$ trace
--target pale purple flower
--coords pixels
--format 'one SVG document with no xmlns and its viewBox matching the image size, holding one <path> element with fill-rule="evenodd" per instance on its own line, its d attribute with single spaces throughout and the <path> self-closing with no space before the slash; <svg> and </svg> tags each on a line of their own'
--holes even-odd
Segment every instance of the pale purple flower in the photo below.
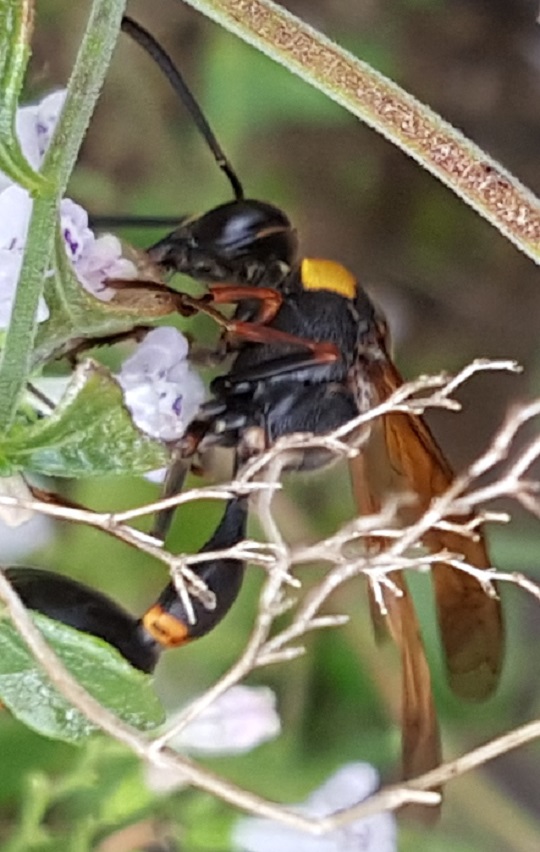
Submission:
<svg viewBox="0 0 540 852">
<path fill-rule="evenodd" d="M 29 221 L 32 209 L 32 201 L 27 191 L 16 184 L 12 184 L 0 193 L 0 250 L 22 254 L 25 248 Z"/>
<path fill-rule="evenodd" d="M 88 214 L 83 208 L 66 197 L 60 204 L 61 228 L 67 255 L 82 286 L 91 294 L 102 301 L 110 301 L 116 291 L 104 285 L 107 278 L 123 279 L 136 277 L 137 271 L 133 263 L 122 256 L 122 248 L 119 240 L 111 234 L 96 237 L 88 225 Z M 32 199 L 27 191 L 11 182 L 9 178 L 0 172 L 0 328 L 5 328 L 9 322 L 15 292 L 17 286 L 32 208 Z M 66 92 L 62 90 L 52 93 L 37 104 L 21 108 L 17 111 L 16 130 L 22 150 L 30 164 L 36 169 L 40 167 L 64 103 Z M 49 314 L 45 301 L 40 299 L 37 318 L 40 323 L 48 318 Z"/>
<path fill-rule="evenodd" d="M 276 698 L 272 690 L 266 687 L 258 687 L 234 686 L 222 695 L 205 710 L 176 737 L 170 741 L 170 745 L 177 750 L 218 755 L 247 752 L 266 741 L 279 735 L 281 728 L 280 719 L 276 709 Z"/>
<path fill-rule="evenodd" d="M 152 437 L 166 442 L 181 438 L 206 396 L 203 382 L 187 360 L 188 346 L 186 338 L 176 328 L 163 326 L 149 332 L 130 357 L 125 360 L 119 374 L 115 376 L 123 391 L 125 405 L 129 410 L 137 427 Z M 69 387 L 70 377 L 38 377 L 33 382 L 54 406 L 59 403 Z M 43 414 L 47 415 L 50 411 L 30 394 L 28 398 L 32 405 Z"/>
<path fill-rule="evenodd" d="M 152 437 L 165 441 L 174 441 L 182 436 L 204 400 L 205 394 L 203 382 L 187 360 L 188 346 L 186 338 L 174 327 L 160 327 L 151 331 L 138 347 L 132 356 L 125 361 L 117 378 L 123 390 L 125 403 L 130 411 L 137 426 Z"/>
<path fill-rule="evenodd" d="M 96 237 L 88 225 L 88 214 L 82 207 L 66 197 L 60 204 L 61 229 L 67 254 L 71 261 L 78 279 L 86 290 L 101 301 L 111 301 L 116 291 L 105 285 L 105 279 L 127 279 L 136 277 L 137 271 L 133 263 L 122 256 L 122 248 L 119 239 L 111 233 Z"/>
<path fill-rule="evenodd" d="M 371 817 L 353 822 L 325 835 L 316 837 L 267 819 L 247 817 L 239 820 L 233 834 L 234 848 L 243 852 L 328 852 L 397 852 L 396 823 L 391 813 L 382 813 Z M 296 813 L 313 817 L 325 817 L 358 804 L 374 792 L 378 784 L 378 772 L 368 763 L 351 763 L 342 767 L 302 803 L 291 807 Z"/>
<path fill-rule="evenodd" d="M 32 494 L 26 482 L 20 474 L 6 477 L 0 477 L 0 496 L 5 497 L 13 498 L 17 500 L 26 501 L 33 499 Z M 31 509 L 14 506 L 3 505 L 0 501 L 0 521 L 4 524 L 9 527 L 15 528 L 27 522 L 32 517 L 34 513 Z"/>
<path fill-rule="evenodd" d="M 279 735 L 281 728 L 280 719 L 276 709 L 276 698 L 271 689 L 265 687 L 234 686 L 219 697 L 194 720 L 187 725 L 180 734 L 170 740 L 169 745 L 177 751 L 218 756 L 244 753 Z M 162 766 L 155 768 L 149 766 L 147 770 L 147 784 L 154 791 L 169 791 L 184 785 L 185 779 L 182 772 L 173 770 L 165 772 Z M 174 724 L 174 716 L 169 723 Z"/>
<path fill-rule="evenodd" d="M 32 207 L 32 201 L 27 191 L 13 183 L 0 193 L 0 328 L 6 328 L 9 323 L 22 263 L 27 233 Z M 44 299 L 40 298 L 37 311 L 37 322 L 43 322 L 49 317 L 49 311 Z"/>
<path fill-rule="evenodd" d="M 65 88 L 51 93 L 43 98 L 40 102 L 22 107 L 17 110 L 16 121 L 16 133 L 24 156 L 35 170 L 39 170 L 44 155 L 48 147 L 65 101 L 66 93 Z M 11 184 L 11 180 L 0 171 L 0 192 Z"/>
<path fill-rule="evenodd" d="M 33 513 L 31 518 L 21 526 L 15 528 L 0 522 L 0 562 L 5 565 L 25 559 L 29 554 L 36 553 L 50 543 L 54 536 L 54 524 L 51 519 L 40 513 Z"/>
<path fill-rule="evenodd" d="M 51 519 L 30 509 L 15 506 L 9 507 L 0 504 L 0 561 L 4 564 L 23 558 L 29 553 L 37 550 L 49 542 L 55 532 Z M 31 500 L 33 496 L 25 481 L 21 475 L 17 474 L 12 477 L 0 477 L 0 494 L 20 500 Z"/>
</svg>

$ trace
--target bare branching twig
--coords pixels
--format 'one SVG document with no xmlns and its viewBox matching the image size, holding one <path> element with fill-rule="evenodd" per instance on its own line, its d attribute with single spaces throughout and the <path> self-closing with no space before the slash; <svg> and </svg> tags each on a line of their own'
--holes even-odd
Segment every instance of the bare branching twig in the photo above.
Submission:
<svg viewBox="0 0 540 852">
<path fill-rule="evenodd" d="M 419 520 L 401 529 L 396 521 L 404 497 L 390 497 L 379 513 L 353 521 L 318 544 L 292 549 L 283 538 L 272 512 L 272 501 L 284 467 L 293 453 L 317 446 L 343 457 L 357 452 L 368 437 L 371 422 L 392 410 L 416 414 L 432 406 L 456 409 L 451 393 L 479 370 L 516 369 L 515 363 L 476 361 L 454 377 L 424 377 L 401 388 L 389 400 L 328 437 L 290 436 L 251 463 L 227 486 L 198 489 L 132 510 L 114 513 L 99 513 L 38 499 L 28 500 L 0 496 L 0 505 L 20 506 L 68 521 L 90 525 L 164 562 L 179 581 L 179 590 L 206 600 L 209 593 L 194 570 L 202 561 L 222 557 L 252 562 L 262 566 L 265 576 L 251 633 L 237 662 L 202 696 L 196 699 L 168 728 L 151 741 L 104 709 L 78 685 L 44 641 L 4 576 L 0 576 L 0 596 L 25 640 L 59 691 L 96 725 L 126 745 L 147 761 L 182 772 L 187 783 L 208 791 L 239 808 L 280 821 L 316 835 L 382 810 L 393 810 L 409 803 L 436 804 L 440 797 L 433 789 L 524 743 L 540 737 L 540 721 L 523 726 L 459 758 L 405 784 L 383 790 L 365 802 L 338 815 L 317 820 L 305 818 L 239 788 L 171 751 L 166 744 L 230 687 L 238 683 L 257 668 L 293 659 L 304 652 L 305 637 L 312 631 L 338 627 L 347 620 L 347 615 L 323 613 L 323 607 L 336 589 L 359 574 L 368 576 L 382 609 L 384 600 L 383 590 L 403 594 L 389 576 L 399 571 L 425 571 L 441 561 L 476 578 L 488 595 L 495 595 L 495 582 L 513 583 L 540 601 L 540 587 L 524 575 L 491 569 L 481 570 L 465 562 L 459 553 L 443 552 L 427 555 L 419 549 L 426 531 L 434 527 L 473 538 L 482 524 L 508 522 L 508 515 L 483 508 L 497 498 L 511 497 L 540 517 L 540 483 L 525 478 L 540 454 L 540 437 L 511 458 L 514 441 L 520 428 L 540 414 L 540 400 L 512 412 L 485 453 L 454 481 L 446 493 L 434 500 Z M 203 499 L 226 500 L 240 493 L 249 493 L 265 533 L 266 543 L 246 541 L 230 549 L 191 555 L 171 554 L 157 541 L 129 526 L 130 521 L 165 507 Z M 295 566 L 321 560 L 329 566 L 323 578 L 304 592 L 294 574 Z M 385 539 L 385 548 L 378 553 L 366 552 L 361 542 L 378 536 Z M 286 613 L 290 616 L 287 625 L 274 633 L 275 618 Z M 354 447 L 347 445 L 347 436 L 354 435 Z M 292 588 L 299 599 L 290 598 Z M 475 484 L 482 475 L 484 484 Z"/>
</svg>

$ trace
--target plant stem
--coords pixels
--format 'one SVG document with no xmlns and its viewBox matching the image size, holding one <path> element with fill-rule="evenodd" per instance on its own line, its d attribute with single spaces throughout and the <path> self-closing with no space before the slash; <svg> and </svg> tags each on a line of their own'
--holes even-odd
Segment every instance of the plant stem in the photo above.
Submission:
<svg viewBox="0 0 540 852">
<path fill-rule="evenodd" d="M 42 193 L 35 200 L 29 230 L 26 250 L 9 329 L 7 333 L 0 370 L 0 430 L 7 430 L 13 421 L 18 403 L 29 375 L 36 328 L 36 313 L 45 278 L 49 272 L 58 222 L 58 207 L 65 190 L 100 90 L 103 84 L 117 38 L 126 0 L 94 0 L 83 41 L 71 76 L 65 106 L 40 172 L 48 183 Z"/>
</svg>

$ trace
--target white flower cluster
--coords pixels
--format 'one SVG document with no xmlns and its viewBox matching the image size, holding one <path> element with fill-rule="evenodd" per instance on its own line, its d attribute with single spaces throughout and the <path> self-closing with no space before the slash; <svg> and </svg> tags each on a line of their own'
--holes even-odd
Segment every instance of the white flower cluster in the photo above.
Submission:
<svg viewBox="0 0 540 852">
<path fill-rule="evenodd" d="M 61 226 L 66 252 L 83 287 L 96 298 L 106 301 L 113 297 L 114 291 L 103 284 L 107 278 L 131 278 L 136 276 L 136 267 L 122 256 L 121 242 L 115 236 L 108 234 L 97 238 L 88 226 L 88 214 L 83 208 L 68 198 L 63 198 L 60 205 Z M 0 173 L 0 328 L 6 328 L 9 322 L 20 270 L 32 208 L 32 198 L 26 190 L 10 181 L 5 174 Z M 60 90 L 44 98 L 40 103 L 18 109 L 16 121 L 16 131 L 23 153 L 31 165 L 36 169 L 40 167 L 65 100 L 65 90 Z M 38 308 L 38 323 L 48 319 L 49 312 L 45 301 L 41 298 Z"/>
<path fill-rule="evenodd" d="M 166 442 L 177 440 L 182 436 L 204 400 L 205 390 L 202 380 L 187 360 L 188 346 L 186 338 L 176 328 L 164 326 L 152 330 L 139 345 L 133 355 L 125 361 L 117 378 L 124 392 L 124 400 L 137 427 L 152 437 Z"/>
<path fill-rule="evenodd" d="M 245 753 L 278 736 L 281 731 L 281 722 L 276 706 L 276 697 L 270 688 L 237 685 L 230 688 L 205 709 L 178 734 L 169 741 L 169 746 L 176 751 L 194 754 L 221 756 Z M 186 786 L 185 774 L 179 769 L 164 769 L 163 765 L 148 764 L 146 772 L 146 782 L 151 791 L 165 793 Z M 174 727 L 175 716 L 169 720 L 169 726 Z"/>
<path fill-rule="evenodd" d="M 182 334 L 172 327 L 162 327 L 150 333 L 123 366 L 118 378 L 125 394 L 125 401 L 137 426 L 151 436 L 164 441 L 178 440 L 204 400 L 204 388 L 201 380 L 187 361 L 188 345 Z M 64 197 L 60 205 L 61 230 L 67 255 L 82 286 L 99 300 L 109 301 L 115 292 L 104 284 L 108 278 L 133 278 L 138 273 L 133 263 L 122 256 L 120 242 L 116 236 L 108 234 L 97 237 L 89 227 L 87 212 L 72 200 Z M 26 190 L 12 182 L 0 172 L 0 329 L 8 326 L 22 262 L 32 208 L 32 199 Z M 39 169 L 63 106 L 66 92 L 62 90 L 48 95 L 40 103 L 18 109 L 16 121 L 16 129 L 22 151 L 33 168 Z M 43 322 L 50 315 L 43 297 L 38 306 L 38 321 Z"/>
<path fill-rule="evenodd" d="M 355 821 L 325 835 L 318 837 L 310 836 L 300 831 L 266 819 L 254 818 L 241 819 L 237 824 L 234 834 L 234 847 L 242 852 L 327 852 L 397 852 L 397 836 L 395 818 L 391 813 L 382 813 L 371 817 Z M 331 815 L 360 803 L 376 790 L 379 780 L 377 771 L 370 764 L 358 762 L 344 765 L 302 803 L 291 808 L 301 815 L 321 818 Z"/>
<path fill-rule="evenodd" d="M 195 720 L 189 723 L 181 733 L 168 744 L 173 748 L 185 752 L 220 755 L 240 753 L 250 750 L 280 734 L 280 720 L 276 710 L 276 698 L 270 688 L 235 686 L 223 694 Z M 238 820 L 233 830 L 233 847 L 240 852 L 347 852 L 397 852 L 397 834 L 395 817 L 390 813 L 382 813 L 365 819 L 357 820 L 323 836 L 316 837 L 267 819 L 247 817 Z M 315 818 L 329 816 L 360 803 L 378 789 L 379 777 L 375 768 L 367 763 L 356 762 L 342 766 L 302 803 L 288 807 L 302 815 Z M 148 766 L 145 781 L 154 792 L 166 792 L 186 786 L 185 775 L 179 770 L 164 770 L 162 766 Z M 264 762 L 260 771 L 264 774 Z"/>
</svg>

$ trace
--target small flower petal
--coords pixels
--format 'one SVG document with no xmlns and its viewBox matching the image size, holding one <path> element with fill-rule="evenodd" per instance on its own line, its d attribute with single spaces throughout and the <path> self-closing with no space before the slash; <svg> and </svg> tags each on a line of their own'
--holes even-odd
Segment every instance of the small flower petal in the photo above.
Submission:
<svg viewBox="0 0 540 852">
<path fill-rule="evenodd" d="M 25 481 L 19 474 L 13 476 L 0 478 L 0 495 L 21 500 L 32 500 L 32 495 Z M 9 527 L 15 528 L 27 522 L 35 513 L 30 509 L 14 506 L 8 506 L 0 504 L 0 520 Z"/>
<path fill-rule="evenodd" d="M 238 821 L 234 831 L 234 846 L 243 852 L 294 852 L 397 852 L 397 841 L 395 820 L 392 814 L 382 813 L 369 818 L 353 822 L 337 830 L 320 837 L 313 837 L 302 832 L 266 819 L 244 818 Z M 333 775 L 302 804 L 291 808 L 299 813 L 315 817 L 324 817 L 353 806 L 364 800 L 375 790 L 378 783 L 378 774 L 371 765 L 364 763 L 352 763 L 344 766 Z"/>
<path fill-rule="evenodd" d="M 34 513 L 32 517 L 22 526 L 15 528 L 0 523 L 0 560 L 2 564 L 6 565 L 25 558 L 30 554 L 38 551 L 46 546 L 54 536 L 54 525 L 51 519 L 42 514 Z"/>
<path fill-rule="evenodd" d="M 234 686 L 221 696 L 182 731 L 170 744 L 174 749 L 210 753 L 215 755 L 246 752 L 266 741 L 279 735 L 281 728 L 280 718 L 276 710 L 276 697 L 270 688 L 258 687 Z"/>
<path fill-rule="evenodd" d="M 141 344 L 132 355 L 124 363 L 122 370 L 123 380 L 138 382 L 142 376 L 151 377 L 168 374 L 175 367 L 184 363 L 187 357 L 189 349 L 187 339 L 175 328 L 171 326 L 163 326 L 155 329 L 146 336 Z"/>
<path fill-rule="evenodd" d="M 236 686 L 231 688 L 205 710 L 176 737 L 169 741 L 169 745 L 176 750 L 206 754 L 221 755 L 245 752 L 278 735 L 281 730 L 281 723 L 276 708 L 276 699 L 274 693 L 267 687 L 256 688 L 241 686 Z M 166 768 L 150 764 L 146 768 L 145 776 L 148 787 L 154 792 L 167 792 L 184 787 L 187 783 L 185 773 L 176 768 Z M 174 724 L 174 718 L 169 721 Z"/>
<path fill-rule="evenodd" d="M 75 266 L 78 263 L 84 252 L 88 250 L 95 238 L 93 233 L 88 225 L 88 214 L 84 209 L 69 198 L 65 198 L 61 200 L 60 209 L 60 213 L 61 229 L 65 244 L 67 255 Z"/>
<path fill-rule="evenodd" d="M 9 323 L 23 259 L 23 254 L 32 207 L 32 201 L 27 191 L 18 186 L 12 185 L 0 192 L 0 329 L 5 329 Z M 38 305 L 37 316 L 38 322 L 43 322 L 49 317 L 49 311 L 44 299 L 40 298 Z"/>
<path fill-rule="evenodd" d="M 61 89 L 53 92 L 46 96 L 37 104 L 35 120 L 35 127 L 38 143 L 40 158 L 40 162 L 48 148 L 57 123 L 64 106 L 67 90 Z"/>
<path fill-rule="evenodd" d="M 115 294 L 114 289 L 107 287 L 105 283 L 106 279 L 119 278 L 123 279 L 136 277 L 137 273 L 135 265 L 122 256 L 122 247 L 117 237 L 109 233 L 97 238 L 88 225 L 88 213 L 80 206 L 70 199 L 64 198 L 60 206 L 61 228 L 67 253 L 78 279 L 86 290 L 101 301 L 110 301 Z"/>
<path fill-rule="evenodd" d="M 0 249 L 10 251 L 22 253 L 24 250 L 30 218 L 32 211 L 32 200 L 28 192 L 18 185 L 12 185 L 0 192 Z"/>
<path fill-rule="evenodd" d="M 50 519 L 29 509 L 15 506 L 11 507 L 0 505 L 0 562 L 5 563 L 21 558 L 45 545 L 52 537 L 54 528 Z M 32 500 L 32 495 L 24 479 L 19 475 L 0 478 L 0 494 L 22 500 Z"/>
<path fill-rule="evenodd" d="M 0 250 L 0 329 L 6 329 L 9 324 L 22 262 L 22 255 Z"/>
<path fill-rule="evenodd" d="M 109 301 L 115 296 L 115 289 L 106 286 L 106 279 L 125 279 L 136 278 L 137 272 L 135 265 L 130 261 L 122 256 L 122 248 L 119 239 L 110 233 L 93 239 L 92 244 L 88 246 L 75 266 L 77 276 L 87 291 L 102 301 Z"/>
<path fill-rule="evenodd" d="M 17 110 L 16 121 L 16 133 L 24 155 L 32 167 L 38 171 L 49 144 L 60 114 L 63 107 L 66 95 L 66 89 L 61 89 L 50 94 L 37 103 L 28 105 Z M 0 191 L 11 185 L 11 180 L 0 171 Z"/>
<path fill-rule="evenodd" d="M 118 378 L 124 392 L 125 403 L 130 410 L 137 426 L 149 435 L 164 441 L 172 441 L 180 438 L 197 412 L 205 396 L 204 386 L 199 376 L 191 367 L 186 358 L 188 347 L 185 337 L 177 330 L 171 327 L 161 327 L 150 332 L 131 357 L 125 361 Z"/>
<path fill-rule="evenodd" d="M 110 278 L 135 278 L 138 271 L 132 262 L 122 256 L 122 248 L 118 238 L 109 234 L 97 238 L 89 227 L 87 211 L 71 200 L 66 198 L 60 202 L 60 221 L 66 252 L 83 287 L 101 301 L 110 301 L 115 295 L 114 289 L 106 286 L 105 281 Z M 23 152 L 32 166 L 38 170 L 49 144 L 65 100 L 66 90 L 60 90 L 48 95 L 40 103 L 27 106 L 17 110 L 16 129 Z M 22 252 L 25 246 L 32 205 L 30 195 L 0 172 L 0 250 Z M 43 302 L 38 318 L 39 322 L 49 317 Z M 4 284 L 4 288 L 12 302 L 12 289 Z M 9 273 L 10 277 L 14 265 L 11 261 Z M 0 321 L 5 324 L 5 310 Z M 6 257 L 0 257 L 0 262 L 6 261 Z"/>
</svg>

